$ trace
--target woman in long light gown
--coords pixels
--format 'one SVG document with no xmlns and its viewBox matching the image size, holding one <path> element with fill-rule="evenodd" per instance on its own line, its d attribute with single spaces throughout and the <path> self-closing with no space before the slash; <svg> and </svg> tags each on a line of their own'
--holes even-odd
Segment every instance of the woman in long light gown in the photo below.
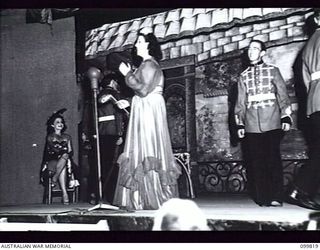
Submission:
<svg viewBox="0 0 320 250">
<path fill-rule="evenodd" d="M 157 209 L 166 201 L 174 197 L 178 197 L 178 189 L 177 180 L 181 173 L 181 170 L 174 160 L 168 127 L 165 102 L 163 96 L 164 78 L 163 73 L 158 63 L 162 56 L 160 46 L 155 36 L 151 33 L 149 34 L 138 34 L 138 38 L 135 44 L 136 54 L 143 59 L 139 67 L 133 72 L 130 65 L 122 62 L 119 67 L 119 71 L 125 76 L 126 84 L 134 90 L 135 94 L 132 100 L 130 117 L 128 126 L 124 151 L 120 156 L 118 160 L 119 166 L 119 174 L 113 204 L 130 210 L 151 209 Z"/>
</svg>

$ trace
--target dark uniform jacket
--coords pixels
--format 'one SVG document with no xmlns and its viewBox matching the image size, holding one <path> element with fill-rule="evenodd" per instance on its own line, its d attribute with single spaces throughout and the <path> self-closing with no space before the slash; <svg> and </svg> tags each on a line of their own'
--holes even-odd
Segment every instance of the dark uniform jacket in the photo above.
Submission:
<svg viewBox="0 0 320 250">
<path fill-rule="evenodd" d="M 302 70 L 304 82 L 308 93 L 307 108 L 307 114 L 308 116 L 315 112 L 320 111 L 320 28 L 318 28 L 312 36 L 305 47 L 303 51 L 302 58 L 303 66 Z"/>
<path fill-rule="evenodd" d="M 114 98 L 118 101 L 120 97 L 119 92 L 110 87 L 106 87 L 99 93 L 98 98 L 98 117 L 99 135 L 107 135 L 122 136 L 124 128 L 123 124 L 124 120 L 123 118 L 124 112 L 116 106 Z M 113 98 L 108 99 L 107 101 L 103 103 L 103 97 L 105 97 L 110 94 Z"/>
</svg>

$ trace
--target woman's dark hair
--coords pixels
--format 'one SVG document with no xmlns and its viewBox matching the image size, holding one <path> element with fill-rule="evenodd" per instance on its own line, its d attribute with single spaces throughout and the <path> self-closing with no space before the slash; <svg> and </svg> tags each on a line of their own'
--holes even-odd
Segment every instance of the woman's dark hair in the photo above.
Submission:
<svg viewBox="0 0 320 250">
<path fill-rule="evenodd" d="M 153 33 L 144 34 L 142 33 L 138 33 L 137 39 L 140 37 L 138 36 L 143 36 L 146 42 L 149 42 L 148 48 L 149 54 L 153 57 L 159 62 L 162 58 L 162 53 L 160 45 L 156 37 Z M 137 52 L 135 46 L 132 51 L 133 57 L 133 62 L 135 66 L 139 66 L 142 61 L 141 57 L 137 55 Z"/>
<path fill-rule="evenodd" d="M 51 126 L 55 123 L 54 122 L 57 118 L 61 118 L 62 122 L 64 125 L 64 126 L 61 132 L 63 133 L 67 128 L 65 120 L 62 114 L 62 113 L 66 111 L 66 109 L 62 109 L 58 111 L 53 113 L 48 119 L 46 123 L 47 127 L 47 134 L 50 134 L 54 132 L 54 128 Z"/>
</svg>

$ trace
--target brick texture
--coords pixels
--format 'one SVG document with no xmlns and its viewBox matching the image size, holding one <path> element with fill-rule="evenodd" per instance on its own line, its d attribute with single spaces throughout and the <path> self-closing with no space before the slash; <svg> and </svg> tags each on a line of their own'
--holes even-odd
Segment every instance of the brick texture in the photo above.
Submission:
<svg viewBox="0 0 320 250">
<path fill-rule="evenodd" d="M 211 50 L 211 49 L 216 47 L 217 45 L 217 40 L 210 40 L 203 43 L 203 51 L 207 51 Z"/>
<path fill-rule="evenodd" d="M 270 41 L 271 40 L 278 40 L 284 38 L 286 38 L 287 32 L 286 30 L 276 30 L 278 31 L 274 31 L 269 34 Z"/>
<path fill-rule="evenodd" d="M 183 39 L 176 41 L 176 46 L 180 46 L 190 44 L 192 43 L 192 39 L 190 38 L 186 38 L 188 39 Z"/>
<path fill-rule="evenodd" d="M 219 38 L 217 42 L 217 44 L 218 46 L 222 46 L 228 44 L 231 40 L 231 38 L 229 37 L 225 37 L 223 38 Z"/>
<path fill-rule="evenodd" d="M 270 21 L 269 25 L 270 27 L 270 28 L 282 26 L 287 24 L 286 21 L 287 20 L 276 20 L 274 21 Z"/>
<path fill-rule="evenodd" d="M 210 52 L 210 57 L 214 57 L 219 55 L 222 54 L 223 50 L 223 48 L 222 47 L 218 47 L 218 48 L 211 49 Z"/>
<path fill-rule="evenodd" d="M 255 31 L 267 29 L 269 28 L 269 24 L 270 23 L 267 22 L 263 23 L 253 24 L 253 30 Z"/>
<path fill-rule="evenodd" d="M 301 22 L 305 20 L 304 16 L 303 16 L 295 15 L 297 16 L 292 16 L 287 18 L 287 23 L 290 24 L 298 22 Z"/>
<path fill-rule="evenodd" d="M 240 34 L 244 34 L 252 31 L 253 30 L 253 26 L 251 25 L 246 25 L 248 26 L 243 26 L 239 28 L 239 32 Z"/>
<path fill-rule="evenodd" d="M 174 47 L 170 49 L 170 58 L 176 58 L 180 57 L 180 47 Z"/>
<path fill-rule="evenodd" d="M 213 40 L 218 39 L 222 37 L 224 37 L 225 33 L 223 32 L 213 32 L 215 33 L 211 33 L 210 36 L 210 40 Z"/>
<path fill-rule="evenodd" d="M 238 46 L 238 43 L 236 42 L 228 44 L 224 46 L 223 47 L 223 52 L 226 53 L 236 50 L 237 50 Z"/>
</svg>

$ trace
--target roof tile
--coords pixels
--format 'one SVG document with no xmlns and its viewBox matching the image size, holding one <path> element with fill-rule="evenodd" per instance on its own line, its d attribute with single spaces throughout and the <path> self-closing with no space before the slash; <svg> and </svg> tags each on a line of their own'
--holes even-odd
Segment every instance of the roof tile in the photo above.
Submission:
<svg viewBox="0 0 320 250">
<path fill-rule="evenodd" d="M 262 16 L 262 12 L 261 8 L 247 8 L 243 10 L 243 18 L 241 19 L 245 19 L 249 17 L 258 16 Z"/>
<path fill-rule="evenodd" d="M 211 22 L 211 26 L 215 26 L 215 25 L 224 23 L 228 23 L 228 9 L 218 9 L 212 13 Z"/>
<path fill-rule="evenodd" d="M 168 37 L 174 35 L 178 35 L 180 31 L 180 22 L 178 21 L 174 21 L 176 22 L 170 22 L 169 26 L 166 33 L 166 37 Z"/>
<path fill-rule="evenodd" d="M 165 23 L 178 21 L 180 17 L 180 9 L 175 9 L 177 10 L 169 11 L 167 16 L 165 20 Z"/>
<path fill-rule="evenodd" d="M 135 19 L 131 24 L 131 25 L 128 29 L 128 31 L 138 31 L 140 27 L 141 20 L 139 19 Z"/>
<path fill-rule="evenodd" d="M 197 31 L 201 32 L 202 30 L 203 29 L 211 27 L 211 13 L 206 13 L 208 14 L 202 13 L 197 16 L 196 29 Z"/>
<path fill-rule="evenodd" d="M 193 10 L 193 16 L 195 16 L 201 14 L 205 14 L 206 13 L 206 9 L 204 8 L 196 8 L 194 9 Z"/>
<path fill-rule="evenodd" d="M 157 33 L 157 37 L 160 39 L 164 39 L 166 34 L 167 29 L 167 25 L 161 24 L 157 24 L 156 26 L 155 24 L 154 31 L 156 35 Z"/>
<path fill-rule="evenodd" d="M 124 36 L 119 35 L 117 36 L 112 37 L 112 41 L 110 45 L 107 49 L 113 51 L 114 51 L 123 44 L 124 40 Z"/>
<path fill-rule="evenodd" d="M 140 26 L 140 30 L 142 28 L 148 27 L 151 27 L 153 25 L 153 21 L 151 17 L 146 17 L 148 18 L 145 18 Z"/>
<path fill-rule="evenodd" d="M 123 35 L 128 31 L 129 23 L 126 23 L 122 24 L 119 28 L 118 33 L 119 35 Z"/>
<path fill-rule="evenodd" d="M 193 16 L 193 8 L 183 8 L 181 11 L 180 18 L 192 18 Z"/>
<path fill-rule="evenodd" d="M 166 13 L 161 13 L 156 16 L 155 17 L 153 21 L 153 23 L 154 25 L 159 24 L 164 24 L 166 16 Z"/>
<path fill-rule="evenodd" d="M 122 45 L 123 46 L 127 46 L 131 45 L 132 45 L 132 47 L 135 42 L 136 41 L 138 32 L 136 31 L 132 31 L 134 32 L 128 32 L 125 40 Z"/>
<path fill-rule="evenodd" d="M 192 17 L 190 18 L 183 18 L 180 30 L 181 33 L 185 33 L 187 32 L 189 33 L 185 35 L 190 35 L 194 33 L 196 24 L 196 17 Z"/>
</svg>

